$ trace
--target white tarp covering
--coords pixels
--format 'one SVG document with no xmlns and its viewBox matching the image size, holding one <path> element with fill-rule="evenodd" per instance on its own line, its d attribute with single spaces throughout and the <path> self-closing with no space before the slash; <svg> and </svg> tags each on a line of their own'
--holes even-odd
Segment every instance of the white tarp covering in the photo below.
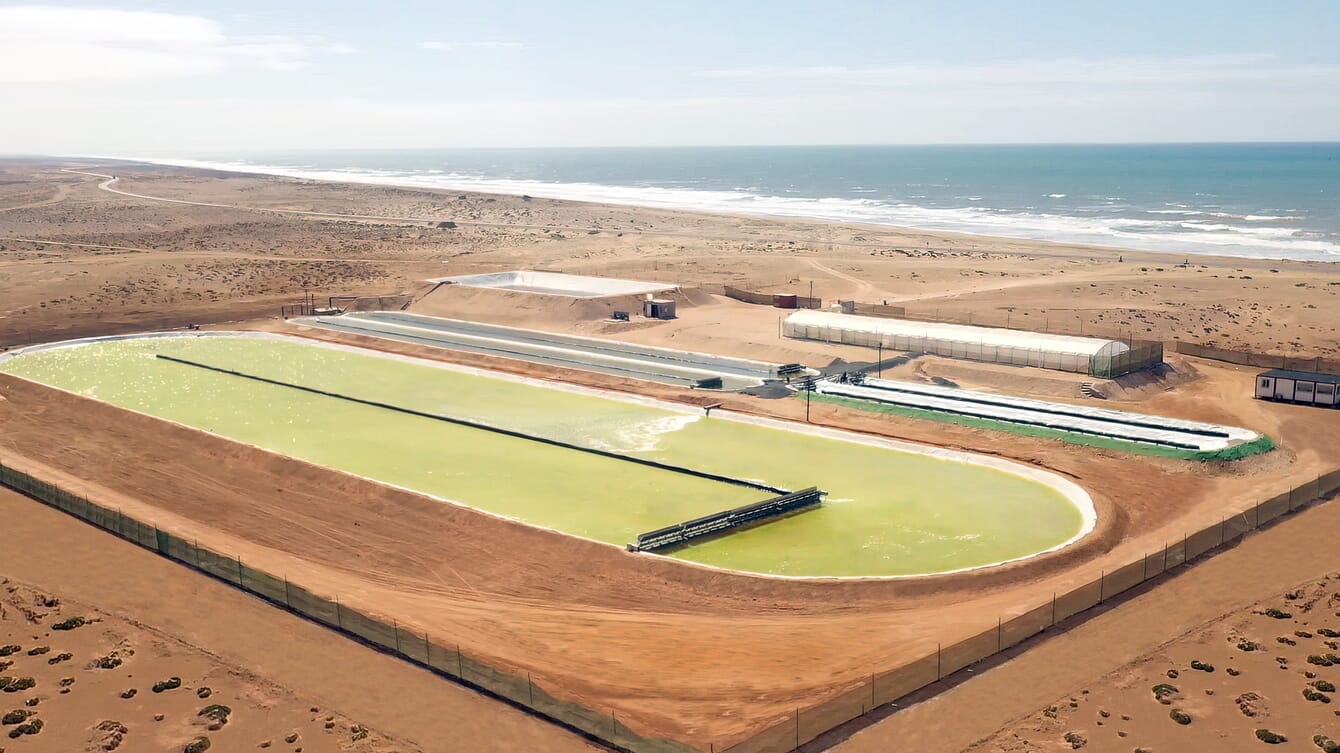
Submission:
<svg viewBox="0 0 1340 753">
<path fill-rule="evenodd" d="M 1259 434 L 1247 429 L 1131 412 L 1053 402 L 912 382 L 868 378 L 862 386 L 824 381 L 817 385 L 817 392 L 828 394 L 1029 425 L 1043 426 L 1092 435 L 1201 451 L 1212 451 L 1257 439 Z"/>
<path fill-rule="evenodd" d="M 674 290 L 677 286 L 669 283 L 574 275 L 559 273 L 524 270 L 444 277 L 429 280 L 433 282 L 458 284 L 466 286 L 512 290 L 517 291 L 585 298 L 653 293 Z"/>
<path fill-rule="evenodd" d="M 1128 346 L 1120 341 L 996 328 L 862 316 L 814 310 L 802 310 L 787 316 L 787 335 L 794 337 L 806 337 L 790 331 L 806 328 L 837 330 L 895 338 L 920 339 L 952 342 L 967 345 L 1053 353 L 1084 357 L 1111 356 L 1130 350 Z"/>
</svg>

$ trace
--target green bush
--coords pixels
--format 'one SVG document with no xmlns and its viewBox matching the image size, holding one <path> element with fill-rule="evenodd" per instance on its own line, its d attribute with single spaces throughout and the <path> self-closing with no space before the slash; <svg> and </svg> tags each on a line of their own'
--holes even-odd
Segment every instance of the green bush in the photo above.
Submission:
<svg viewBox="0 0 1340 753">
<path fill-rule="evenodd" d="M 1179 725 L 1189 725 L 1192 721 L 1192 717 L 1187 713 L 1179 709 L 1173 709 L 1168 716 Z"/>
<path fill-rule="evenodd" d="M 1336 692 L 1336 687 L 1332 682 L 1325 680 L 1316 680 L 1310 684 L 1319 691 L 1326 692 Z"/>
<path fill-rule="evenodd" d="M 28 651 L 26 655 L 32 656 L 36 656 L 45 654 L 50 651 L 50 646 L 39 646 Z"/>
<path fill-rule="evenodd" d="M 1276 619 L 1291 619 L 1293 615 L 1290 613 L 1273 607 L 1265 610 L 1264 614 L 1269 617 Z"/>
<path fill-rule="evenodd" d="M 40 733 L 44 725 L 43 720 L 35 718 L 23 724 L 21 724 L 11 729 L 8 735 L 11 739 L 15 739 L 25 735 L 35 736 Z"/>
<path fill-rule="evenodd" d="M 209 749 L 211 744 L 208 738 L 204 736 L 197 736 L 186 745 L 183 749 L 183 753 L 203 753 Z"/>
<path fill-rule="evenodd" d="M 30 716 L 35 712 L 20 709 L 10 711 L 4 714 L 3 718 L 0 718 L 0 724 L 6 726 L 23 723 Z"/>
<path fill-rule="evenodd" d="M 1310 688 L 1303 688 L 1303 695 L 1306 700 L 1328 704 L 1331 702 L 1331 698 L 1324 693 L 1319 692 Z"/>
<path fill-rule="evenodd" d="M 1180 692 L 1177 687 L 1167 683 L 1161 683 L 1153 686 L 1152 691 L 1156 699 L 1163 703 L 1169 697 L 1174 695 Z"/>
<path fill-rule="evenodd" d="M 0 657 L 6 657 L 22 651 L 21 646 L 14 644 L 7 644 L 9 645 L 0 646 Z"/>
<path fill-rule="evenodd" d="M 62 631 L 72 630 L 85 625 L 87 622 L 85 618 L 81 616 L 74 616 L 51 626 L 53 630 Z"/>
<path fill-rule="evenodd" d="M 1192 669 L 1209 673 L 1216 671 L 1213 665 L 1195 660 L 1193 660 L 1190 665 Z"/>
<path fill-rule="evenodd" d="M 22 677 L 13 679 L 6 683 L 0 683 L 3 687 L 3 692 L 20 692 L 36 686 L 36 681 L 31 677 Z"/>
<path fill-rule="evenodd" d="M 175 676 L 168 679 L 168 680 L 156 682 L 152 687 L 152 692 L 157 693 L 161 693 L 165 691 L 179 688 L 181 685 L 181 679 Z"/>
<path fill-rule="evenodd" d="M 1256 729 L 1255 734 L 1258 739 L 1268 744 L 1278 744 L 1287 742 L 1287 738 L 1283 735 L 1274 732 L 1267 729 Z"/>
</svg>

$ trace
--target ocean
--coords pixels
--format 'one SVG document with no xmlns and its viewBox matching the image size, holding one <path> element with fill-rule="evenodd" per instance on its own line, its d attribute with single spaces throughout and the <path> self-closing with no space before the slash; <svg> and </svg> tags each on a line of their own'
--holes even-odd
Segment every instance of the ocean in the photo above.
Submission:
<svg viewBox="0 0 1340 753">
<path fill-rule="evenodd" d="M 319 179 L 490 192 L 646 206 L 857 222 L 1179 253 L 1340 262 L 1340 143 L 1282 144 L 859 146 L 350 150 L 201 155 L 136 160 Z"/>
</svg>

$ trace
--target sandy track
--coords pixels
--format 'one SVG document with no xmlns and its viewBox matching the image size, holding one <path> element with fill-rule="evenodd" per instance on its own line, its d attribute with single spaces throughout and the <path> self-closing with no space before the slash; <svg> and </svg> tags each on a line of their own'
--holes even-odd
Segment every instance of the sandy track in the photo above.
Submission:
<svg viewBox="0 0 1340 753">
<path fill-rule="evenodd" d="M 467 750 L 497 753 L 576 753 L 599 750 L 590 743 L 552 725 L 363 646 L 223 584 L 10 491 L 0 487 L 0 518 L 5 519 L 5 546 L 0 547 L 0 572 L 182 639 L 202 651 L 255 674 L 321 706 L 341 712 L 385 734 L 431 752 Z"/>
</svg>

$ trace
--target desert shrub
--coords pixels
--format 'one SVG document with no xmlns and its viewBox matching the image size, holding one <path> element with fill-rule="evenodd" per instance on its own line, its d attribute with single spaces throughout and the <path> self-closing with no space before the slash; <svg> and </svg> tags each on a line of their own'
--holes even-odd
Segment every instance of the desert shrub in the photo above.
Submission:
<svg viewBox="0 0 1340 753">
<path fill-rule="evenodd" d="M 211 744 L 208 738 L 204 736 L 197 736 L 186 745 L 183 749 L 183 753 L 203 753 L 209 749 Z"/>
<path fill-rule="evenodd" d="M 202 717 L 222 725 L 227 723 L 232 709 L 226 705 L 212 704 L 201 709 L 197 714 L 198 717 Z"/>
<path fill-rule="evenodd" d="M 298 733 L 294 732 L 284 738 L 284 741 L 289 744 L 296 742 L 299 736 Z"/>
<path fill-rule="evenodd" d="M 175 676 L 163 681 L 155 682 L 152 688 L 152 692 L 157 693 L 161 693 L 167 690 L 178 689 L 181 685 L 181 679 Z"/>
<path fill-rule="evenodd" d="M 1084 747 L 1087 743 L 1087 739 L 1082 735 L 1073 731 L 1068 731 L 1063 737 L 1064 741 L 1069 744 L 1072 749 L 1077 750 Z"/>
<path fill-rule="evenodd" d="M 1286 636 L 1277 636 L 1277 642 L 1283 644 L 1291 646 L 1296 646 L 1298 642 L 1293 639 Z"/>
<path fill-rule="evenodd" d="M 10 668 L 15 663 L 12 661 L 0 661 L 0 673 Z"/>
<path fill-rule="evenodd" d="M 99 669 L 113 669 L 119 666 L 124 662 L 117 652 L 112 652 L 104 656 L 100 657 L 93 662 L 93 666 Z"/>
<path fill-rule="evenodd" d="M 1274 732 L 1267 729 L 1256 729 L 1255 734 L 1258 739 L 1268 744 L 1278 744 L 1287 742 L 1287 738 L 1283 735 Z"/>
<path fill-rule="evenodd" d="M 1238 649 L 1245 652 L 1251 652 L 1260 650 L 1264 647 L 1261 644 L 1247 640 L 1241 640 L 1237 645 Z"/>
<path fill-rule="evenodd" d="M 1189 725 L 1192 721 L 1192 717 L 1187 713 L 1179 709 L 1173 709 L 1168 716 L 1179 725 Z"/>
<path fill-rule="evenodd" d="M 6 713 L 0 719 L 0 723 L 6 726 L 19 724 L 27 720 L 34 712 L 20 709 L 21 710 L 12 710 Z"/>
<path fill-rule="evenodd" d="M 1327 695 L 1325 693 L 1319 692 L 1309 687 L 1303 689 L 1303 695 L 1306 700 L 1328 704 L 1331 702 L 1331 698 Z"/>
<path fill-rule="evenodd" d="M 63 631 L 73 630 L 88 623 L 83 616 L 74 616 L 52 625 L 52 630 Z"/>
<path fill-rule="evenodd" d="M 8 736 L 13 739 L 26 735 L 34 736 L 40 733 L 44 725 L 41 719 L 34 718 L 30 721 L 19 725 L 10 730 Z"/>
<path fill-rule="evenodd" d="M 1213 665 L 1195 660 L 1193 660 L 1190 665 L 1192 669 L 1212 673 L 1215 669 Z"/>
<path fill-rule="evenodd" d="M 1310 632 L 1302 630 L 1298 630 L 1294 632 L 1294 636 L 1300 638 L 1312 638 L 1313 634 Z"/>
<path fill-rule="evenodd" d="M 1313 743 L 1325 753 L 1340 753 L 1340 743 L 1322 734 L 1318 734 L 1313 737 Z"/>
<path fill-rule="evenodd" d="M 1234 677 L 1238 676 L 1242 673 L 1235 668 L 1230 667 L 1225 670 L 1227 674 Z"/>
<path fill-rule="evenodd" d="M 137 689 L 131 688 L 124 691 L 119 696 L 124 699 L 129 699 L 134 698 L 137 694 Z"/>
<path fill-rule="evenodd" d="M 1170 669 L 1166 671 L 1166 676 L 1170 679 L 1178 679 L 1180 672 L 1176 669 Z"/>
<path fill-rule="evenodd" d="M 1309 664 L 1313 664 L 1319 666 L 1332 666 L 1336 663 L 1334 655 L 1329 654 L 1325 655 L 1309 655 L 1306 660 Z"/>
<path fill-rule="evenodd" d="M 3 692 L 20 692 L 36 686 L 36 682 L 34 678 L 30 677 L 21 677 L 10 680 L 3 688 Z"/>
<path fill-rule="evenodd" d="M 48 660 L 48 665 L 54 665 L 72 659 L 74 654 L 67 652 L 63 652 Z"/>
<path fill-rule="evenodd" d="M 1340 638 L 1340 632 L 1329 628 L 1321 628 L 1317 630 L 1317 634 L 1330 638 Z"/>
<path fill-rule="evenodd" d="M 1265 610 L 1263 614 L 1266 616 L 1276 619 L 1291 619 L 1293 615 L 1290 613 L 1273 607 Z"/>
<path fill-rule="evenodd" d="M 1311 683 L 1310 684 L 1319 691 L 1326 692 L 1335 692 L 1336 686 L 1332 682 L 1325 680 L 1318 680 Z"/>
<path fill-rule="evenodd" d="M 201 688 L 197 689 L 196 693 L 198 698 L 203 699 L 209 698 L 212 694 L 212 690 L 206 686 L 202 686 Z"/>
<path fill-rule="evenodd" d="M 1176 685 L 1169 685 L 1165 682 L 1161 682 L 1151 688 L 1154 690 L 1154 699 L 1160 703 L 1172 703 L 1167 699 L 1172 695 L 1177 695 L 1179 692 Z"/>
<path fill-rule="evenodd" d="M 38 646 L 31 649 L 26 653 L 30 656 L 36 656 L 45 654 L 50 651 L 50 646 Z"/>
<path fill-rule="evenodd" d="M 21 646 L 14 644 L 7 644 L 9 645 L 0 646 L 0 657 L 6 657 L 22 651 Z"/>
</svg>

